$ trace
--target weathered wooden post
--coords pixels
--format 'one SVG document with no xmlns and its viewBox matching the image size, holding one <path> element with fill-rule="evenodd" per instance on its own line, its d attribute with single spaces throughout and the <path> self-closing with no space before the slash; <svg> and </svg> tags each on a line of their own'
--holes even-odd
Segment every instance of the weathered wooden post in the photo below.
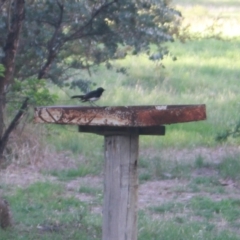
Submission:
<svg viewBox="0 0 240 240">
<path fill-rule="evenodd" d="M 168 106 L 138 106 L 116 107 L 87 107 L 65 106 L 55 106 L 39 107 L 35 108 L 35 122 L 40 123 L 71 124 L 79 125 L 79 131 L 99 134 L 105 136 L 105 157 L 104 180 L 103 226 L 102 240 L 137 240 L 137 211 L 138 189 L 138 178 L 137 169 L 138 163 L 139 135 L 165 135 L 165 129 L 164 124 L 168 124 L 184 122 L 197 121 L 206 119 L 206 112 L 205 105 L 170 105 Z"/>
<path fill-rule="evenodd" d="M 122 135 L 105 136 L 105 163 L 104 190 L 103 219 L 103 235 L 102 239 L 108 240 L 113 239 L 137 239 L 137 231 L 136 227 L 137 221 L 137 198 L 138 180 L 137 171 L 138 149 L 138 134 L 130 133 L 127 135 Z"/>
</svg>

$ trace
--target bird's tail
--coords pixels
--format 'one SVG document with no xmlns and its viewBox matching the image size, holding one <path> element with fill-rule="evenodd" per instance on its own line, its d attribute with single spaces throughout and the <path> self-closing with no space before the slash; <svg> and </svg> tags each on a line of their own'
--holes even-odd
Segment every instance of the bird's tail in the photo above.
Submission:
<svg viewBox="0 0 240 240">
<path fill-rule="evenodd" d="M 80 98 L 82 101 L 84 99 L 84 95 L 75 95 L 71 97 L 72 99 L 75 98 Z"/>
</svg>

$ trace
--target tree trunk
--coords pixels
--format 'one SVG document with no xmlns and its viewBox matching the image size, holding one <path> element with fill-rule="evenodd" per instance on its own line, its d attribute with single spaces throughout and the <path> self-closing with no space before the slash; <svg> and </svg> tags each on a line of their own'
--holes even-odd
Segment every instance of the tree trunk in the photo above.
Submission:
<svg viewBox="0 0 240 240">
<path fill-rule="evenodd" d="M 11 2 L 11 11 L 9 11 L 10 16 L 9 17 L 10 20 L 8 24 L 8 32 L 7 36 L 6 43 L 3 49 L 5 54 L 1 62 L 5 69 L 4 74 L 4 76 L 0 76 L 0 138 L 2 141 L 2 138 L 4 134 L 4 115 L 5 99 L 5 95 L 6 87 L 9 85 L 13 78 L 14 69 L 15 65 L 15 59 L 18 47 L 20 35 L 24 18 L 24 11 L 25 1 L 23 0 L 14 0 L 12 1 Z"/>
<path fill-rule="evenodd" d="M 24 114 L 25 113 L 28 106 L 28 102 L 29 98 L 27 97 L 22 104 L 18 112 L 13 119 L 6 130 L 4 132 L 0 141 L 0 168 L 3 162 L 3 153 L 8 141 L 10 135 L 13 130 L 15 129 L 19 122 L 21 118 Z"/>
<path fill-rule="evenodd" d="M 5 229 L 11 226 L 12 225 L 11 216 L 10 210 L 8 202 L 0 197 L 0 227 L 3 229 Z"/>
</svg>

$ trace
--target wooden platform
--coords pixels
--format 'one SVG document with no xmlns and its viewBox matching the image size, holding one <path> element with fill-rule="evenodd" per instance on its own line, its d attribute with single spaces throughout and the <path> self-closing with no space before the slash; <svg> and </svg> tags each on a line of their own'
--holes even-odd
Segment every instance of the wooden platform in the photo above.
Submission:
<svg viewBox="0 0 240 240">
<path fill-rule="evenodd" d="M 103 217 L 102 240 L 137 240 L 137 216 L 138 212 L 137 208 L 138 194 L 138 175 L 137 171 L 139 147 L 139 135 L 165 135 L 165 125 L 169 124 L 205 120 L 206 118 L 206 109 L 205 105 L 156 105 L 154 106 L 122 106 L 100 107 L 66 106 L 48 106 L 35 108 L 35 123 L 42 123 L 65 124 L 79 125 L 79 132 L 86 132 L 104 135 L 104 151 L 105 156 L 104 173 L 104 190 Z"/>
</svg>

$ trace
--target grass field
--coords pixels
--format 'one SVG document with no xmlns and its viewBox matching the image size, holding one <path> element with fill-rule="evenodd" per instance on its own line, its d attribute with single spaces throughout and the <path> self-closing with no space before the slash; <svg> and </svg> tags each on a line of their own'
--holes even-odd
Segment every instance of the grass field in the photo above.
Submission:
<svg viewBox="0 0 240 240">
<path fill-rule="evenodd" d="M 240 28 L 240 1 L 226 0 L 216 1 L 198 0 L 194 1 L 183 0 L 175 2 L 185 18 L 184 22 L 186 26 L 191 23 L 188 30 L 194 38 L 183 43 L 177 41 L 168 45 L 172 55 L 177 56 L 177 61 L 173 61 L 171 55 L 163 60 L 164 69 L 158 64 L 151 62 L 143 55 L 132 57 L 116 62 L 116 66 L 128 68 L 128 75 L 108 71 L 101 67 L 92 73 L 91 80 L 106 89 L 99 105 L 126 105 L 207 104 L 207 120 L 205 121 L 167 126 L 166 137 L 140 137 L 139 179 L 139 212 L 138 231 L 140 240 L 172 240 L 176 239 L 195 240 L 239 240 L 240 214 L 240 161 L 239 138 L 229 138 L 227 142 L 221 143 L 215 141 L 217 134 L 233 126 L 239 120 L 240 100 L 239 80 L 240 76 Z M 28 127 L 40 136 L 43 145 L 34 144 L 35 140 L 30 141 L 28 147 L 24 146 L 13 164 L 0 173 L 0 193 L 10 202 L 15 226 L 7 231 L 0 230 L 0 240 L 41 239 L 101 239 L 101 208 L 103 196 L 102 171 L 103 167 L 103 138 L 92 134 L 79 134 L 76 127 L 47 125 Z M 58 104 L 80 104 L 76 101 L 68 100 L 74 91 L 54 89 L 60 95 Z M 33 162 L 31 154 L 34 150 L 37 156 Z M 86 72 L 81 74 L 83 78 L 89 78 Z M 43 149 L 48 144 L 47 150 Z M 220 36 L 221 40 L 215 39 Z"/>
<path fill-rule="evenodd" d="M 186 41 L 184 44 L 179 42 L 168 44 L 170 49 L 171 55 L 163 60 L 164 70 L 159 64 L 149 61 L 147 57 L 143 55 L 137 56 L 130 56 L 123 60 L 115 63 L 118 67 L 123 67 L 127 69 L 128 75 L 108 71 L 102 67 L 92 73 L 91 80 L 99 86 L 103 86 L 106 90 L 102 99 L 99 103 L 101 105 L 123 105 L 188 104 L 206 104 L 207 108 L 207 121 L 192 123 L 167 126 L 167 134 L 163 139 L 158 137 L 154 138 L 142 137 L 141 142 L 142 146 L 167 147 L 184 147 L 207 146 L 216 146 L 215 137 L 225 129 L 230 128 L 239 120 L 240 98 L 238 83 L 240 72 L 239 66 L 240 58 L 239 52 L 240 48 L 240 28 L 239 26 L 240 18 L 238 13 L 240 6 L 236 1 L 198 1 L 193 5 L 188 3 L 188 1 L 177 1 L 178 7 L 182 12 L 185 17 L 184 24 L 187 25 L 191 23 L 189 30 L 193 36 L 198 36 L 198 40 Z M 81 139 L 86 138 L 100 146 L 100 141 L 95 140 L 95 136 L 87 135 L 72 134 L 72 129 L 69 134 L 66 130 L 64 134 L 61 128 L 61 137 L 59 142 L 53 140 L 59 150 L 66 146 L 67 149 L 71 148 L 75 152 L 82 152 L 86 147 Z M 66 89 L 67 95 L 62 91 L 58 90 L 61 97 L 59 103 L 69 103 L 69 95 L 77 93 Z M 230 139 L 231 144 L 235 143 L 239 144 L 239 139 Z M 83 72 L 81 77 L 89 79 L 88 73 Z M 77 100 L 70 102 L 71 104 L 80 104 Z M 177 57 L 177 61 L 172 60 L 172 55 Z M 219 37 L 223 40 L 218 40 L 214 37 Z M 212 25 L 214 30 L 210 30 Z"/>
<path fill-rule="evenodd" d="M 167 68 L 163 69 L 153 63 L 148 63 L 146 56 L 134 57 L 130 57 L 117 64 L 129 68 L 129 76 L 118 74 L 113 72 L 110 74 L 102 70 L 103 78 L 98 80 L 98 74 L 92 77 L 95 82 L 107 89 L 102 99 L 98 104 L 105 105 L 153 105 L 158 104 L 162 105 L 169 104 L 206 104 L 207 108 L 207 121 L 182 124 L 178 124 L 167 126 L 167 133 L 164 138 L 154 137 L 142 137 L 141 142 L 142 146 L 165 147 L 184 147 L 207 146 L 216 146 L 215 137 L 224 130 L 231 127 L 239 120 L 240 98 L 238 83 L 240 72 L 239 66 L 240 58 L 238 53 L 240 49 L 240 39 L 221 41 L 213 39 L 204 39 L 196 41 L 188 42 L 184 44 L 177 42 L 168 46 L 171 50 L 179 59 L 173 62 L 170 57 L 162 61 Z M 54 134 L 53 140 L 59 150 L 65 147 L 71 149 L 75 152 L 81 152 L 87 149 L 82 140 L 86 138 L 100 146 L 101 137 L 98 141 L 94 135 L 87 135 L 73 134 L 74 128 L 68 129 L 64 133 L 61 128 L 61 136 L 56 143 Z M 240 139 L 230 139 L 229 142 L 238 144 Z M 78 105 L 78 101 L 72 102 Z"/>
</svg>

